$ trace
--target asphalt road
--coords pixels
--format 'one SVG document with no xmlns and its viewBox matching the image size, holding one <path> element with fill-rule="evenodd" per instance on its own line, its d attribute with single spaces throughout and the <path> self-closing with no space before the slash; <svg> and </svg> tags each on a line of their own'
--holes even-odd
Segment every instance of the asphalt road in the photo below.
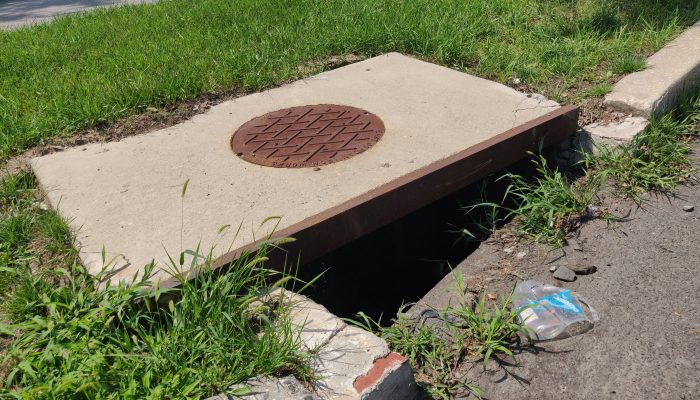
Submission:
<svg viewBox="0 0 700 400">
<path fill-rule="evenodd" d="M 111 6 L 121 4 L 150 2 L 154 2 L 157 0 L 0 0 L 0 29 L 3 28 L 7 29 L 49 20 L 57 16 L 82 11 L 101 6 Z"/>
<path fill-rule="evenodd" d="M 601 320 L 591 331 L 571 338 L 537 344 L 536 348 L 523 351 L 518 358 L 520 366 L 492 363 L 487 372 L 482 374 L 480 364 L 464 365 L 469 380 L 476 381 L 492 399 L 700 399 L 700 267 L 700 186 L 685 186 L 678 189 L 677 197 L 649 196 L 641 208 L 632 203 L 611 196 L 603 200 L 605 207 L 618 216 L 630 215 L 623 222 L 610 222 L 598 219 L 588 222 L 563 250 L 553 251 L 545 246 L 520 243 L 508 237 L 496 237 L 485 243 L 456 269 L 464 273 L 472 289 L 483 289 L 493 294 L 506 293 L 518 279 L 534 279 L 574 290 L 584 296 L 599 312 Z M 555 280 L 549 270 L 551 265 L 568 265 L 589 262 L 599 267 L 596 273 L 578 277 L 575 282 L 568 283 Z M 449 275 L 425 297 L 424 302 L 441 308 L 456 298 L 449 292 L 456 286 L 454 279 Z M 683 211 L 684 205 L 694 205 L 695 211 Z M 700 150 L 700 144 L 694 142 L 695 158 Z"/>
</svg>

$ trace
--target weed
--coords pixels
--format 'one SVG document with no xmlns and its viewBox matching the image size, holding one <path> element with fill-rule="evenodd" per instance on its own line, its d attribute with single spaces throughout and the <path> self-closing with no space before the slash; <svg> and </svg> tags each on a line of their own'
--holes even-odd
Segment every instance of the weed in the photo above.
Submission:
<svg viewBox="0 0 700 400">
<path fill-rule="evenodd" d="M 477 209 L 487 209 L 489 213 L 493 214 L 495 210 L 503 210 L 502 217 L 497 222 L 513 218 L 517 219 L 517 225 L 522 232 L 536 240 L 559 246 L 563 244 L 566 234 L 578 226 L 581 220 L 588 215 L 587 210 L 588 206 L 596 203 L 599 190 L 604 183 L 607 176 L 605 172 L 597 174 L 587 174 L 581 178 L 571 183 L 569 179 L 557 169 L 548 168 L 546 159 L 540 154 L 533 159 L 536 171 L 535 177 L 531 179 L 512 173 L 507 173 L 501 179 L 509 180 L 509 185 L 505 192 L 502 204 L 483 202 L 465 207 L 465 212 L 471 212 Z M 506 207 L 502 205 L 509 197 L 514 203 L 514 207 Z"/>
<path fill-rule="evenodd" d="M 611 92 L 612 90 L 612 84 L 605 82 L 607 83 L 603 83 L 591 87 L 586 91 L 586 95 L 589 96 L 598 97 L 603 96 Z"/>
<path fill-rule="evenodd" d="M 168 398 L 189 398 L 213 395 L 252 376 L 293 373 L 305 381 L 311 378 L 307 354 L 301 352 L 297 330 L 293 329 L 281 304 L 270 314 L 251 316 L 248 306 L 262 294 L 270 278 L 278 273 L 263 269 L 264 257 L 249 258 L 245 256 L 233 264 L 231 273 L 217 277 L 208 270 L 190 281 L 182 281 L 178 290 L 158 291 L 153 299 L 152 264 L 141 279 L 129 285 L 121 283 L 100 288 L 101 275 L 93 276 L 77 264 L 61 273 L 64 284 L 55 288 L 39 276 L 23 273 L 15 299 L 22 298 L 24 305 L 14 312 L 20 321 L 3 327 L 4 332 L 13 338 L 3 361 L 12 365 L 4 381 L 7 395 L 29 398 Z M 168 295 L 167 307 L 158 307 L 159 296 Z"/>
<path fill-rule="evenodd" d="M 635 137 L 629 146 L 599 146 L 597 155 L 588 155 L 586 161 L 589 168 L 596 170 L 598 174 L 606 174 L 612 177 L 616 189 L 625 196 L 640 202 L 640 194 L 650 191 L 668 192 L 673 190 L 677 185 L 690 181 L 694 173 L 689 156 L 691 149 L 687 142 L 690 137 L 698 134 L 698 120 L 700 120 L 700 98 L 688 102 L 682 107 L 680 116 L 668 114 L 658 119 L 653 120 L 647 129 Z"/>
<path fill-rule="evenodd" d="M 351 322 L 368 330 L 377 332 L 390 346 L 393 350 L 408 357 L 418 382 L 431 396 L 446 399 L 466 390 L 480 398 L 483 394 L 480 388 L 471 382 L 467 382 L 465 363 L 481 362 L 484 371 L 490 359 L 498 354 L 515 358 L 512 347 L 520 342 L 521 337 L 530 340 L 530 336 L 518 319 L 519 310 L 512 308 L 512 291 L 507 297 L 502 297 L 494 304 L 488 304 L 485 295 L 474 305 L 463 282 L 462 275 L 457 275 L 457 290 L 461 295 L 459 304 L 442 310 L 427 309 L 418 319 L 406 317 L 403 306 L 399 311 L 397 320 L 391 326 L 383 327 L 378 321 L 374 321 L 363 313 L 359 313 L 357 319 Z M 432 314 L 437 318 L 435 323 L 427 323 L 424 314 Z"/>
<path fill-rule="evenodd" d="M 449 308 L 444 312 L 451 318 L 447 319 L 455 326 L 466 330 L 475 343 L 475 348 L 471 351 L 483 358 L 483 369 L 485 370 L 488 362 L 492 355 L 500 353 L 513 357 L 513 352 L 509 349 L 519 337 L 530 338 L 526 329 L 517 317 L 522 310 L 513 308 L 512 303 L 513 290 L 508 296 L 500 298 L 497 305 L 489 307 L 486 301 L 486 293 L 482 293 L 480 300 L 473 306 L 463 301 L 458 307 Z M 460 293 L 467 293 L 461 273 L 457 277 L 457 282 Z"/>
<path fill-rule="evenodd" d="M 497 179 L 495 183 L 490 176 L 480 183 L 479 194 L 480 201 L 473 205 L 462 207 L 470 220 L 470 223 L 460 229 L 453 230 L 453 232 L 459 235 L 463 239 L 470 241 L 480 241 L 486 239 L 504 220 L 505 211 L 501 205 L 489 201 L 489 186 L 498 183 Z"/>
<path fill-rule="evenodd" d="M 293 374 L 305 382 L 312 378 L 308 353 L 302 351 L 297 329 L 292 327 L 285 304 L 278 302 L 265 309 L 250 309 L 250 304 L 265 294 L 271 282 L 281 287 L 291 276 L 265 268 L 267 249 L 279 243 L 266 243 L 256 255 L 244 254 L 230 266 L 229 273 L 217 275 L 210 270 L 213 255 L 185 250 L 170 267 L 180 280 L 178 289 L 161 290 L 151 282 L 155 265 L 148 265 L 144 274 L 130 284 L 109 282 L 109 261 L 101 273 L 94 276 L 76 262 L 76 255 L 66 223 L 52 211 L 43 209 L 34 195 L 34 183 L 31 173 L 7 177 L 0 185 L 0 236 L 0 282 L 6 282 L 1 288 L 0 326 L 0 397 L 42 399 L 147 398 L 204 398 L 225 391 L 231 385 L 258 375 Z M 193 255 L 203 266 L 202 273 L 186 281 L 180 273 L 185 254 Z"/>
<path fill-rule="evenodd" d="M 0 301 L 0 315 L 4 310 L 6 293 L 17 277 L 12 273 L 18 268 L 30 268 L 41 263 L 48 270 L 54 267 L 62 267 L 66 265 L 63 260 L 69 258 L 74 251 L 70 245 L 70 235 L 66 225 L 55 212 L 43 209 L 42 204 L 35 195 L 34 178 L 30 173 L 23 173 L 8 176 L 0 181 Z"/>
<path fill-rule="evenodd" d="M 447 399 L 458 393 L 465 390 L 481 398 L 482 393 L 479 387 L 470 382 L 465 381 L 466 377 L 461 374 L 461 364 L 465 357 L 467 345 L 470 342 L 466 331 L 457 329 L 449 325 L 438 326 L 418 323 L 414 320 L 402 315 L 403 307 L 399 310 L 399 316 L 392 326 L 384 327 L 380 326 L 379 321 L 373 321 L 363 313 L 358 313 L 356 320 L 349 321 L 369 331 L 374 331 L 387 342 L 392 350 L 408 357 L 417 382 L 422 388 L 434 398 Z"/>
</svg>

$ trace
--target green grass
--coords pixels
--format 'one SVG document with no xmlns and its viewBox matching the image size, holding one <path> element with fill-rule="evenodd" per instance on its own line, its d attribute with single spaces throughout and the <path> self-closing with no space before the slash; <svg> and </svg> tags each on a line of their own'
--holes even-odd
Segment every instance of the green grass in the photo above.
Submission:
<svg viewBox="0 0 700 400">
<path fill-rule="evenodd" d="M 567 92 L 566 101 L 576 102 L 586 94 L 581 88 L 609 84 L 616 74 L 643 68 L 642 59 L 679 33 L 685 26 L 700 18 L 700 2 L 684 0 L 547 0 L 437 0 L 394 1 L 390 0 L 295 0 L 281 1 L 171 0 L 153 4 L 114 8 L 60 19 L 50 24 L 0 33 L 0 160 L 59 135 L 68 135 L 83 128 L 107 124 L 151 107 L 162 107 L 204 94 L 237 90 L 260 90 L 323 70 L 322 61 L 330 56 L 352 53 L 368 56 L 394 51 L 411 54 L 463 71 L 507 83 L 515 78 L 556 100 Z"/>
<path fill-rule="evenodd" d="M 11 287 L 16 279 L 12 272 L 18 269 L 31 269 L 41 265 L 49 269 L 53 267 L 67 267 L 75 258 L 77 253 L 72 247 L 72 242 L 67 226 L 55 212 L 45 210 L 46 207 L 36 195 L 33 176 L 27 172 L 6 177 L 0 181 L 0 301 L 0 313 L 9 300 L 4 295 Z"/>
<path fill-rule="evenodd" d="M 508 357 L 516 361 L 512 348 L 523 340 L 530 341 L 530 335 L 517 317 L 521 309 L 515 309 L 512 305 L 512 293 L 495 301 L 487 300 L 485 292 L 476 303 L 471 301 L 462 274 L 458 273 L 456 277 L 456 293 L 460 294 L 459 304 L 440 310 L 429 310 L 436 314 L 438 323 L 427 323 L 420 318 L 409 318 L 399 310 L 398 317 L 393 325 L 385 327 L 361 313 L 351 322 L 377 334 L 387 341 L 392 350 L 405 356 L 409 359 L 418 384 L 422 387 L 434 398 L 448 399 L 468 392 L 482 398 L 483 392 L 478 386 L 466 380 L 465 363 L 480 362 L 485 371 L 490 359 Z"/>
<path fill-rule="evenodd" d="M 282 285 L 291 278 L 287 275 L 265 269 L 265 247 L 254 257 L 246 254 L 234 263 L 228 273 L 218 276 L 207 271 L 207 266 L 211 265 L 211 255 L 201 255 L 205 272 L 168 292 L 158 291 L 155 299 L 148 272 L 132 285 L 118 284 L 100 285 L 107 271 L 94 277 L 76 262 L 76 253 L 66 224 L 57 214 L 43 206 L 36 196 L 33 175 L 25 173 L 4 178 L 0 185 L 0 398 L 49 399 L 147 399 L 204 398 L 220 393 L 231 385 L 258 375 L 293 374 L 304 381 L 312 379 L 309 353 L 302 351 L 297 329 L 291 326 L 285 303 L 265 301 L 254 307 L 270 285 Z M 182 266 L 173 261 L 172 269 L 179 270 Z"/>
<path fill-rule="evenodd" d="M 636 54 L 622 54 L 613 61 L 611 70 L 615 74 L 622 74 L 635 72 L 643 70 L 646 68 L 646 59 Z"/>
<path fill-rule="evenodd" d="M 686 102 L 676 114 L 671 113 L 651 122 L 650 127 L 636 137 L 629 146 L 603 146 L 599 148 L 599 155 L 588 155 L 587 165 L 598 173 L 603 173 L 612 177 L 616 189 L 624 195 L 636 200 L 640 200 L 640 195 L 648 191 L 671 192 L 680 184 L 692 181 L 695 173 L 689 156 L 692 151 L 687 141 L 700 133 L 700 95 L 695 100 Z"/>
<path fill-rule="evenodd" d="M 504 221 L 514 219 L 520 232 L 537 241 L 559 246 L 563 244 L 567 233 L 577 228 L 582 220 L 590 215 L 588 208 L 597 203 L 599 190 L 605 182 L 607 173 L 603 171 L 597 174 L 588 174 L 578 179 L 571 179 L 557 169 L 551 169 L 543 155 L 536 155 L 532 161 L 536 170 L 531 178 L 512 173 L 508 173 L 500 177 L 510 184 L 506 189 L 501 203 L 481 202 L 463 208 L 466 213 L 486 214 L 490 217 L 480 225 L 482 229 L 489 231 Z M 468 236 L 475 237 L 475 233 L 464 231 Z M 514 206 L 503 206 L 508 201 L 512 202 Z"/>
<path fill-rule="evenodd" d="M 603 96 L 611 92 L 614 86 L 610 83 L 603 83 L 593 86 L 586 90 L 586 96 Z"/>
<path fill-rule="evenodd" d="M 509 184 L 500 203 L 483 200 L 463 208 L 474 220 L 475 231 L 464 228 L 460 231 L 464 237 L 471 239 L 482 239 L 489 234 L 498 226 L 511 219 L 515 222 L 515 228 L 535 241 L 548 243 L 558 247 L 564 244 L 568 233 L 576 229 L 585 218 L 601 216 L 611 218 L 609 214 L 597 212 L 590 208 L 598 203 L 600 191 L 609 189 L 605 182 L 611 182 L 613 188 L 624 197 L 640 202 L 642 193 L 657 192 L 671 194 L 678 185 L 698 181 L 690 157 L 692 150 L 688 142 L 700 134 L 700 95 L 696 94 L 690 100 L 684 101 L 677 110 L 657 119 L 652 120 L 648 128 L 637 136 L 628 146 L 600 146 L 595 153 L 583 154 L 582 176 L 569 177 L 558 170 L 548 167 L 546 159 L 540 155 L 533 157 L 535 172 L 527 177 L 511 173 L 504 174 L 499 180 L 506 180 Z M 486 188 L 482 188 L 482 199 L 485 198 Z"/>
</svg>

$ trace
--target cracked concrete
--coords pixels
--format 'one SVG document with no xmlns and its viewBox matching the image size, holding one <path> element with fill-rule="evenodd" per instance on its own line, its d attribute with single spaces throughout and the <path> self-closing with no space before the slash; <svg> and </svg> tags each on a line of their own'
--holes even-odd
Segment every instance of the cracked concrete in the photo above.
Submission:
<svg viewBox="0 0 700 400">
<path fill-rule="evenodd" d="M 293 377 L 274 378 L 266 377 L 258 377 L 232 387 L 234 389 L 246 387 L 253 391 L 250 395 L 240 397 L 247 400 L 307 400 L 312 399 L 335 400 L 380 400 L 385 398 L 387 390 L 399 396 L 393 398 L 410 400 L 416 398 L 418 394 L 408 362 L 405 358 L 391 352 L 386 342 L 372 333 L 354 326 L 349 326 L 322 306 L 301 295 L 286 290 L 276 289 L 263 297 L 259 303 L 277 303 L 282 297 L 289 308 L 292 327 L 298 331 L 303 348 L 315 355 L 312 365 L 316 379 L 312 384 L 314 389 L 311 393 Z M 392 354 L 393 363 L 381 365 L 376 362 Z M 209 399 L 214 400 L 228 399 L 226 395 L 222 394 Z M 359 378 L 364 382 L 357 388 L 355 384 Z M 256 308 L 257 302 L 250 306 Z"/>
</svg>

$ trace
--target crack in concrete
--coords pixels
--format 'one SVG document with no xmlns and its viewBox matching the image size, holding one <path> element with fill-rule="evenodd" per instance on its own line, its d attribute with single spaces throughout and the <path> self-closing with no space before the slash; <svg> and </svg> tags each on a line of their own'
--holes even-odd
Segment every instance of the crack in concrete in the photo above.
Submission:
<svg viewBox="0 0 700 400">
<path fill-rule="evenodd" d="M 541 95 L 528 95 L 528 97 L 524 98 L 517 104 L 516 109 L 512 112 L 513 116 L 511 127 L 515 127 L 517 123 L 517 113 L 523 111 L 532 110 L 540 108 L 550 108 L 561 107 L 561 104 L 544 105 L 543 107 L 542 103 L 546 101 L 551 101 L 545 97 Z M 532 107 L 521 108 L 520 106 L 525 102 L 530 99 L 535 99 L 538 104 Z"/>
</svg>

